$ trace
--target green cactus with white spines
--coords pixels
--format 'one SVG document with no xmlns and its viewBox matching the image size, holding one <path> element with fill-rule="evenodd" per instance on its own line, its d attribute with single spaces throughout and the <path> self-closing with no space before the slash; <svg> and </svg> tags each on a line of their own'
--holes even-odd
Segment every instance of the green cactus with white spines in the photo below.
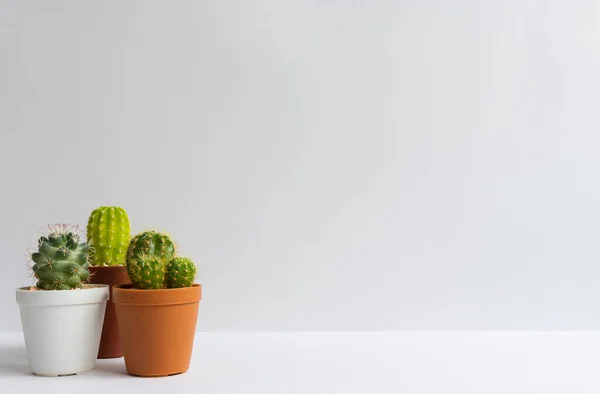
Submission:
<svg viewBox="0 0 600 394">
<path fill-rule="evenodd" d="M 127 265 L 128 275 L 135 288 L 142 289 L 158 289 L 163 288 L 165 273 L 165 267 L 160 257 L 143 254 L 128 260 Z"/>
<path fill-rule="evenodd" d="M 38 241 L 38 251 L 31 254 L 31 259 L 34 263 L 32 267 L 33 273 L 37 281 L 36 287 L 40 289 L 51 290 L 67 290 L 82 287 L 83 283 L 87 281 L 89 276 L 88 265 L 88 257 L 89 245 L 86 243 L 79 243 L 79 236 L 75 231 L 77 228 L 69 225 L 57 225 L 49 227 L 50 231 L 47 237 L 45 236 L 40 237 Z"/>
<path fill-rule="evenodd" d="M 165 278 L 165 284 L 166 288 L 179 288 L 192 286 L 196 273 L 196 268 L 191 259 L 181 257 L 177 257 L 168 262 L 166 266 Z"/>
<path fill-rule="evenodd" d="M 97 266 L 112 266 L 125 264 L 128 245 L 130 240 L 130 223 L 127 213 L 123 208 L 114 206 L 111 207 L 103 206 L 94 210 L 90 215 L 87 226 L 87 241 L 92 245 L 94 252 L 90 254 L 90 264 Z"/>
</svg>

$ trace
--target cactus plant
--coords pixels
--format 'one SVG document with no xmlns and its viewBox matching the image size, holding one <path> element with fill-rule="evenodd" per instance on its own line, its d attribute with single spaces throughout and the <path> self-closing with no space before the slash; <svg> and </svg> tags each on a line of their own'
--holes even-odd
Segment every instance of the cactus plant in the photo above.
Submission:
<svg viewBox="0 0 600 394">
<path fill-rule="evenodd" d="M 37 281 L 36 287 L 40 289 L 53 290 L 65 290 L 82 287 L 82 284 L 87 281 L 89 276 L 88 265 L 88 255 L 89 245 L 86 243 L 79 243 L 79 236 L 76 232 L 76 226 L 64 225 L 49 226 L 50 231 L 47 237 L 45 236 L 40 237 L 38 241 L 38 251 L 31 254 L 31 259 L 34 263 L 32 267 L 33 273 Z"/>
<path fill-rule="evenodd" d="M 89 218 L 87 226 L 87 237 L 88 243 L 92 245 L 94 252 L 90 254 L 90 264 L 97 266 L 105 266 L 124 265 L 126 257 L 127 249 L 130 238 L 130 223 L 127 213 L 123 208 L 114 206 L 113 207 L 101 206 L 93 211 Z"/>
<path fill-rule="evenodd" d="M 196 268 L 193 262 L 187 258 L 180 257 L 172 259 L 168 264 L 167 262 L 165 276 L 165 286 L 168 288 L 175 288 L 190 287 L 193 283 L 196 273 Z"/>
<path fill-rule="evenodd" d="M 158 289 L 163 288 L 165 273 L 165 267 L 161 258 L 159 257 L 146 254 L 139 255 L 136 255 L 135 258 L 128 260 L 127 265 L 128 274 L 131 281 L 135 288 L 142 289 Z"/>
<path fill-rule="evenodd" d="M 173 258 L 175 257 L 175 248 L 171 238 L 167 235 L 159 233 L 155 231 L 146 231 L 137 235 L 130 241 L 127 253 L 127 265 L 129 261 L 139 255 L 146 255 L 159 257 L 164 265 Z"/>
<path fill-rule="evenodd" d="M 167 235 L 159 233 L 155 231 L 146 231 L 135 236 L 130 242 L 127 253 L 127 270 L 134 287 L 144 289 L 157 289 L 163 287 L 166 264 L 175 257 L 175 248 L 171 238 Z"/>
</svg>

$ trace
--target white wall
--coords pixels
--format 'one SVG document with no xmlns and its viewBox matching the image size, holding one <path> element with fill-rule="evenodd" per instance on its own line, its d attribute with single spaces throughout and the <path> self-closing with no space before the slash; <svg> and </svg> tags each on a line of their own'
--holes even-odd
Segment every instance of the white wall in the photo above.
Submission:
<svg viewBox="0 0 600 394">
<path fill-rule="evenodd" d="M 599 329 L 600 227 L 600 3 L 596 1 L 340 1 L 219 1 L 0 1 L 0 247 L 3 271 L 0 277 L 0 330 L 20 329 L 13 288 L 31 283 L 24 268 L 26 246 L 35 240 L 37 230 L 45 223 L 67 221 L 84 224 L 90 211 L 98 205 L 121 205 L 129 211 L 134 232 L 151 227 L 170 231 L 199 266 L 198 280 L 205 285 L 199 328 L 212 330 L 375 329 Z"/>
</svg>

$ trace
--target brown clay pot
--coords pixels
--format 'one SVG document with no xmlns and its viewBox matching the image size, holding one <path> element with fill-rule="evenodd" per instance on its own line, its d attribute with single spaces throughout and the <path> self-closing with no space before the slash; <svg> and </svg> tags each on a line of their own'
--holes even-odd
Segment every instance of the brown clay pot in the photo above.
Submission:
<svg viewBox="0 0 600 394">
<path fill-rule="evenodd" d="M 90 283 L 97 284 L 104 284 L 109 285 L 110 291 L 110 299 L 107 303 L 99 349 L 98 358 L 118 358 L 123 356 L 123 352 L 118 331 L 118 326 L 116 318 L 115 309 L 112 299 L 113 286 L 121 284 L 126 284 L 130 282 L 125 266 L 90 266 L 89 269 L 91 275 L 90 279 Z"/>
<path fill-rule="evenodd" d="M 132 288 L 132 284 L 115 286 L 113 296 L 113 301 L 116 307 L 116 312 L 127 372 L 133 375 L 148 377 L 166 376 L 185 372 L 189 367 L 193 347 L 199 303 L 201 296 L 201 285 L 197 284 L 187 288 L 149 290 Z"/>
</svg>

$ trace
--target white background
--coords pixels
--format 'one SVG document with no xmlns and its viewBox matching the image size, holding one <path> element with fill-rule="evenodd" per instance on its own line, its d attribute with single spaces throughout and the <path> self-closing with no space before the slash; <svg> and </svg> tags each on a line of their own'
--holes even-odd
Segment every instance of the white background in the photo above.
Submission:
<svg viewBox="0 0 600 394">
<path fill-rule="evenodd" d="M 420 1 L 275 1 L 0 1 L 0 289 L 1 331 L 21 328 L 13 289 L 32 283 L 24 268 L 26 250 L 43 224 L 68 221 L 84 225 L 91 210 L 100 205 L 119 205 L 128 209 L 134 233 L 151 227 L 169 232 L 181 243 L 181 254 L 193 258 L 199 266 L 198 281 L 204 285 L 199 330 L 312 330 L 599 329 L 600 211 L 600 71 L 600 4 L 596 1 Z"/>
</svg>

